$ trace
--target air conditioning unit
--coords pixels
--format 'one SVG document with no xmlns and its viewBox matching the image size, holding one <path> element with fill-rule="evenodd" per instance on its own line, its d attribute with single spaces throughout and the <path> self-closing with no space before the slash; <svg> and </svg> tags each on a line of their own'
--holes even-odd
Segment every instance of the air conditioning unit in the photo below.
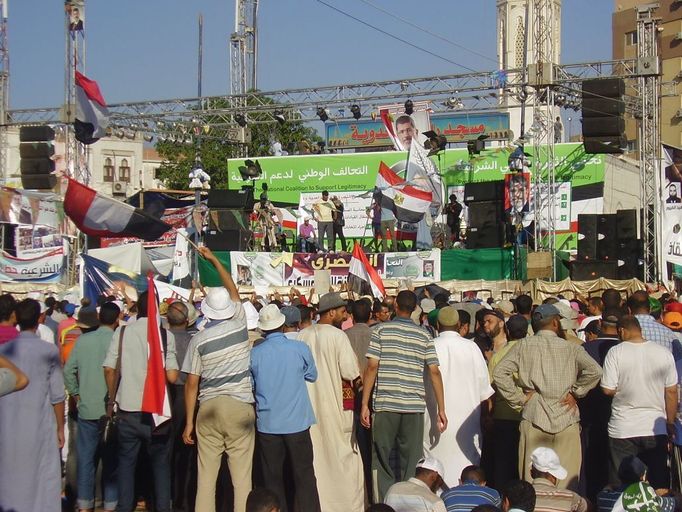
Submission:
<svg viewBox="0 0 682 512">
<path fill-rule="evenodd" d="M 673 37 L 673 40 L 678 41 L 678 40 L 682 40 L 682 30 L 681 32 L 677 32 Z"/>
<path fill-rule="evenodd" d="M 127 195 L 127 191 L 128 183 L 124 181 L 116 181 L 112 183 L 112 194 L 116 196 L 125 196 Z"/>
</svg>

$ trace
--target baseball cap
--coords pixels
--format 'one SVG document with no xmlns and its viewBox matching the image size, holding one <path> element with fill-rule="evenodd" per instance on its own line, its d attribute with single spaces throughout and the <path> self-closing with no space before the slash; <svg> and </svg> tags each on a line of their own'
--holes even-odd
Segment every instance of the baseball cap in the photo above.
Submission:
<svg viewBox="0 0 682 512">
<path fill-rule="evenodd" d="M 427 314 L 434 310 L 436 308 L 436 304 L 434 300 L 429 298 L 425 298 L 421 300 L 420 305 L 422 309 L 423 313 Z"/>
<path fill-rule="evenodd" d="M 494 316 L 500 319 L 500 320 L 505 321 L 506 319 L 504 315 L 500 310 L 494 309 L 489 309 L 491 310 L 486 310 L 484 314 L 483 312 L 483 317 L 488 316 Z"/>
<path fill-rule="evenodd" d="M 663 314 L 662 322 L 665 326 L 673 330 L 678 330 L 682 329 L 682 313 L 674 311 L 669 311 Z"/>
<path fill-rule="evenodd" d="M 534 309 L 533 315 L 533 319 L 538 320 L 543 320 L 553 316 L 561 316 L 559 311 L 554 305 L 550 304 L 541 304 Z"/>
<path fill-rule="evenodd" d="M 538 447 L 531 453 L 531 463 L 532 467 L 541 472 L 548 473 L 560 480 L 566 479 L 567 471 L 560 463 L 559 457 L 553 449 L 545 447 Z"/>
<path fill-rule="evenodd" d="M 502 312 L 505 316 L 509 316 L 513 315 L 514 311 L 514 306 L 512 302 L 508 300 L 501 300 L 494 303 L 494 307 Z"/>
<path fill-rule="evenodd" d="M 682 303 L 678 302 L 670 302 L 665 305 L 665 311 L 672 311 L 680 313 L 682 313 Z"/>
<path fill-rule="evenodd" d="M 415 468 L 421 468 L 426 469 L 437 472 L 441 478 L 445 478 L 444 471 L 444 467 L 442 463 L 438 459 L 431 457 L 420 458 Z"/>
<path fill-rule="evenodd" d="M 76 310 L 76 305 L 72 303 L 67 303 L 63 308 L 64 313 L 65 313 L 70 316 L 74 314 Z"/>
<path fill-rule="evenodd" d="M 301 322 L 301 314 L 300 309 L 294 306 L 285 306 L 279 311 L 284 315 L 285 319 L 284 325 L 288 327 L 292 327 Z"/>
</svg>

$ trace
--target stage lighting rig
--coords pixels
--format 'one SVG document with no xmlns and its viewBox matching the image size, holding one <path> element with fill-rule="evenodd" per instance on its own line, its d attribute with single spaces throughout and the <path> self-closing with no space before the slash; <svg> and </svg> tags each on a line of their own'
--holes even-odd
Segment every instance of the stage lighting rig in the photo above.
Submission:
<svg viewBox="0 0 682 512">
<path fill-rule="evenodd" d="M 350 108 L 350 110 L 353 116 L 356 120 L 359 120 L 362 116 L 360 107 L 356 104 L 353 104 Z"/>
</svg>

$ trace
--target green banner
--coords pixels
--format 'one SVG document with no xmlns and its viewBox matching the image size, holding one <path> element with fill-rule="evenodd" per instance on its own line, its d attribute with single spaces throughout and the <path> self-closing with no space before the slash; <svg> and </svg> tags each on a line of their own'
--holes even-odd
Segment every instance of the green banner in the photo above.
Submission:
<svg viewBox="0 0 682 512">
<path fill-rule="evenodd" d="M 300 193 L 327 190 L 331 193 L 346 191 L 365 191 L 373 189 L 380 161 L 390 166 L 407 158 L 407 154 L 403 152 L 393 152 L 355 153 L 292 156 L 257 158 L 264 172 L 261 178 L 255 182 L 256 190 L 260 190 L 263 183 L 267 184 L 269 198 L 274 201 L 298 203 Z M 445 184 L 451 186 L 475 182 L 501 180 L 509 172 L 507 160 L 514 147 L 487 148 L 483 153 L 470 158 L 466 149 L 451 149 L 431 158 L 443 176 Z M 605 165 L 603 155 L 586 155 L 581 144 L 572 143 L 555 145 L 555 173 L 557 182 L 570 182 L 573 187 L 603 182 Z M 228 189 L 238 189 L 247 183 L 240 177 L 239 168 L 244 166 L 244 159 L 228 159 Z M 539 169 L 544 175 L 545 161 L 536 162 L 532 155 L 533 147 L 527 147 L 526 152 L 531 154 L 531 173 Z"/>
</svg>

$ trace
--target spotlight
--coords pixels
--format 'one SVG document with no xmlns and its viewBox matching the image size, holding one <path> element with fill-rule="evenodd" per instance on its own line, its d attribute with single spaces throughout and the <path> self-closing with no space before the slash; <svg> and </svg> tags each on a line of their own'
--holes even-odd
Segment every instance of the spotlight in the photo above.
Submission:
<svg viewBox="0 0 682 512">
<path fill-rule="evenodd" d="M 428 157 L 438 154 L 441 151 L 445 150 L 447 145 L 447 140 L 445 136 L 436 134 L 436 132 L 432 131 L 427 131 L 423 133 L 428 139 L 424 144 L 425 149 L 429 150 Z"/>
<path fill-rule="evenodd" d="M 123 130 L 121 129 L 120 129 L 116 131 L 115 134 L 119 139 L 121 139 L 123 138 L 125 134 Z"/>
<path fill-rule="evenodd" d="M 316 115 L 320 118 L 321 121 L 326 122 L 329 118 L 327 113 L 325 109 L 321 107 L 318 107 L 316 111 Z"/>
<path fill-rule="evenodd" d="M 476 139 L 467 141 L 467 149 L 470 156 L 477 155 L 481 153 L 485 148 L 485 139 L 488 138 L 488 135 L 481 135 Z"/>
<path fill-rule="evenodd" d="M 454 97 L 450 97 L 447 101 L 443 103 L 443 105 L 450 109 L 455 109 L 455 108 L 459 109 L 464 107 L 464 105 L 461 99 L 453 96 Z"/>
<path fill-rule="evenodd" d="M 287 121 L 282 110 L 275 110 L 273 115 L 279 124 L 283 124 Z"/>
<path fill-rule="evenodd" d="M 372 120 L 376 120 L 377 116 L 377 114 L 374 110 L 373 112 L 371 112 L 370 116 Z"/>
<path fill-rule="evenodd" d="M 357 104 L 353 104 L 350 108 L 350 110 L 353 116 L 356 120 L 360 119 L 362 114 L 360 108 Z"/>
<path fill-rule="evenodd" d="M 148 134 L 146 135 L 144 135 L 143 138 L 146 142 L 151 143 L 153 139 L 153 136 Z"/>
<path fill-rule="evenodd" d="M 187 135 L 184 140 L 184 143 L 189 145 L 193 143 L 193 139 L 191 135 Z"/>
<path fill-rule="evenodd" d="M 410 115 L 414 112 L 414 107 L 413 102 L 409 99 L 405 102 L 404 106 L 404 110 L 405 114 Z"/>
<path fill-rule="evenodd" d="M 157 139 L 159 141 L 157 142 L 164 143 L 166 141 L 166 137 L 163 135 L 159 135 Z"/>
<path fill-rule="evenodd" d="M 242 128 L 246 126 L 247 122 L 245 116 L 242 114 L 236 114 L 234 117 L 235 122 Z"/>
<path fill-rule="evenodd" d="M 248 159 L 244 163 L 245 165 L 239 167 L 239 171 L 242 177 L 242 179 L 246 181 L 251 179 L 255 179 L 259 178 L 262 174 L 262 169 L 257 159 L 256 161 Z"/>
</svg>

